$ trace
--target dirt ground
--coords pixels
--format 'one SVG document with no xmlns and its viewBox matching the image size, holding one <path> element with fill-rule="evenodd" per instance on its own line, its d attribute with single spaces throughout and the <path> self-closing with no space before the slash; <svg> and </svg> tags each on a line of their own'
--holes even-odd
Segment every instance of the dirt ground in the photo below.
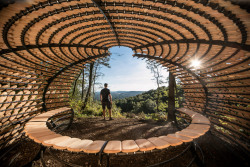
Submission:
<svg viewBox="0 0 250 167">
<path fill-rule="evenodd" d="M 126 140 L 131 139 L 133 140 L 141 138 L 146 138 L 163 135 L 166 135 L 166 133 L 174 133 L 177 129 L 163 121 L 144 120 L 120 118 L 114 118 L 114 120 L 108 120 L 104 121 L 102 117 L 95 118 L 89 118 L 85 119 L 81 118 L 75 118 L 74 122 L 70 128 L 61 134 L 76 137 L 81 139 L 102 140 Z"/>
<path fill-rule="evenodd" d="M 76 118 L 69 129 L 60 134 L 82 139 L 101 140 L 121 140 L 145 138 L 170 134 L 178 130 L 171 124 L 166 124 L 166 122 L 159 122 L 151 120 L 144 120 L 120 118 L 116 118 L 110 121 L 104 121 L 100 116 L 95 118 Z M 248 159 L 249 158 L 244 155 L 235 147 L 229 144 L 209 133 L 196 140 L 203 151 L 205 166 L 210 167 L 233 167 L 235 166 L 240 167 L 249 166 Z M 189 146 L 189 144 L 183 144 L 180 146 L 174 147 L 150 153 L 131 155 L 110 155 L 110 167 L 140 167 L 149 166 L 172 158 L 179 154 Z M 0 162 L 0 166 L 25 166 L 23 165 L 37 167 L 41 166 L 41 161 L 37 160 L 27 165 L 27 163 L 35 157 L 40 147 L 39 145 L 30 140 L 23 140 L 20 144 L 3 158 Z M 98 166 L 99 155 L 76 154 L 64 151 L 51 150 L 51 153 L 57 157 L 67 162 L 87 167 L 94 167 Z M 160 166 L 175 167 L 187 166 L 189 164 L 193 157 L 192 151 L 188 150 L 183 155 L 168 163 Z M 46 166 L 53 167 L 61 167 L 68 166 L 62 164 L 50 155 L 47 149 L 44 154 L 44 158 Z M 106 167 L 107 161 L 107 156 L 103 157 L 102 165 Z M 195 167 L 199 166 L 199 162 L 195 161 L 191 166 Z M 202 158 L 201 154 L 198 151 L 198 157 Z"/>
</svg>

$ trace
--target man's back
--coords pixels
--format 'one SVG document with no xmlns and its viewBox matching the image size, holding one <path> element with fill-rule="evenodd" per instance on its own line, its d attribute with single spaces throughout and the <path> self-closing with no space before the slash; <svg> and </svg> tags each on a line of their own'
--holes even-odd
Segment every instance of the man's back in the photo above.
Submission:
<svg viewBox="0 0 250 167">
<path fill-rule="evenodd" d="M 102 100 L 104 102 L 108 102 L 109 100 L 108 95 L 109 97 L 110 91 L 108 88 L 105 88 L 101 90 Z"/>
</svg>

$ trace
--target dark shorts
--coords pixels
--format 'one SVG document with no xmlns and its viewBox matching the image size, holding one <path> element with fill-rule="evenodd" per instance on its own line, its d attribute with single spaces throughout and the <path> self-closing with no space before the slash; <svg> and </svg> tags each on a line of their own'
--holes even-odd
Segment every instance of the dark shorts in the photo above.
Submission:
<svg viewBox="0 0 250 167">
<path fill-rule="evenodd" d="M 107 105 L 108 110 L 109 109 L 111 109 L 112 105 L 109 101 L 107 102 L 102 102 L 102 109 L 105 109 Z"/>
</svg>

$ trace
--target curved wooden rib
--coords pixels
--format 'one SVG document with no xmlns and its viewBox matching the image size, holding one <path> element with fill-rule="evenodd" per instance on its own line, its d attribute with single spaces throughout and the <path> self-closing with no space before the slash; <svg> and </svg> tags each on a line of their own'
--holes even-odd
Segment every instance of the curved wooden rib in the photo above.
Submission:
<svg viewBox="0 0 250 167">
<path fill-rule="evenodd" d="M 191 118 L 196 120 L 196 122 L 191 124 L 186 128 L 173 134 L 170 134 L 165 136 L 153 137 L 146 139 L 128 140 L 120 141 L 116 140 L 108 142 L 104 149 L 104 153 L 111 154 L 123 152 L 124 153 L 128 153 L 140 151 L 150 151 L 154 149 L 164 149 L 170 146 L 176 146 L 180 145 L 185 142 L 190 142 L 195 139 L 205 134 L 209 130 L 210 126 L 210 122 L 206 117 L 202 115 L 184 108 L 183 108 L 177 110 L 184 113 L 190 116 Z M 36 142 L 41 144 L 47 147 L 52 147 L 56 149 L 62 150 L 66 150 L 74 152 L 96 153 L 100 152 L 100 151 L 105 142 L 106 141 L 98 140 L 94 141 L 86 139 L 80 140 L 82 139 L 72 138 L 67 136 L 63 136 L 54 132 L 49 129 L 46 125 L 47 120 L 51 117 L 64 112 L 70 110 L 70 108 L 65 107 L 59 109 L 53 110 L 39 115 L 31 119 L 26 125 L 24 129 L 25 132 L 28 137 Z"/>
</svg>

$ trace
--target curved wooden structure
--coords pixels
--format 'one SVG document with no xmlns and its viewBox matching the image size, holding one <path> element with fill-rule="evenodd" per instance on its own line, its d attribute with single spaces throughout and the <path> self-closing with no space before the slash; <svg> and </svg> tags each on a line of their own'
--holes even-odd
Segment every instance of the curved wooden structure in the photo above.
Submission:
<svg viewBox="0 0 250 167">
<path fill-rule="evenodd" d="M 180 145 L 185 142 L 190 142 L 199 137 L 203 135 L 209 130 L 210 126 L 210 121 L 204 116 L 198 113 L 192 111 L 188 109 L 184 108 L 178 110 L 183 113 L 188 115 L 192 120 L 191 124 L 186 128 L 173 134 L 164 135 L 166 136 L 152 137 L 147 139 L 127 140 L 121 141 L 117 140 L 107 141 L 97 140 L 93 141 L 88 139 L 84 139 L 72 138 L 68 136 L 63 136 L 54 132 L 49 129 L 46 124 L 49 118 L 61 113 L 66 112 L 72 109 L 64 107 L 58 109 L 52 110 L 34 117 L 26 124 L 24 130 L 27 136 L 35 142 L 41 144 L 46 147 L 53 147 L 54 149 L 72 151 L 72 152 L 99 153 L 103 148 L 103 152 L 107 154 L 128 153 L 135 153 L 138 151 L 143 152 L 147 151 L 151 151 L 155 149 L 164 149 L 170 146 L 176 146 Z"/>
<path fill-rule="evenodd" d="M 74 78 L 85 64 L 108 55 L 108 48 L 119 45 L 129 47 L 134 50 L 134 56 L 145 58 L 154 59 L 170 70 L 176 77 L 180 79 L 184 89 L 186 102 L 185 107 L 199 113 L 204 114 L 209 118 L 214 133 L 219 132 L 229 139 L 249 150 L 249 71 L 250 63 L 249 59 L 250 43 L 250 15 L 244 10 L 228 1 L 220 0 L 128 0 L 124 1 L 118 0 L 30 0 L 25 3 L 19 2 L 1 5 L 0 16 L 0 91 L 0 148 L 7 146 L 22 134 L 26 122 L 35 115 L 55 109 L 68 106 L 68 94 Z M 193 59 L 200 59 L 202 67 L 195 69 L 190 65 Z"/>
</svg>

